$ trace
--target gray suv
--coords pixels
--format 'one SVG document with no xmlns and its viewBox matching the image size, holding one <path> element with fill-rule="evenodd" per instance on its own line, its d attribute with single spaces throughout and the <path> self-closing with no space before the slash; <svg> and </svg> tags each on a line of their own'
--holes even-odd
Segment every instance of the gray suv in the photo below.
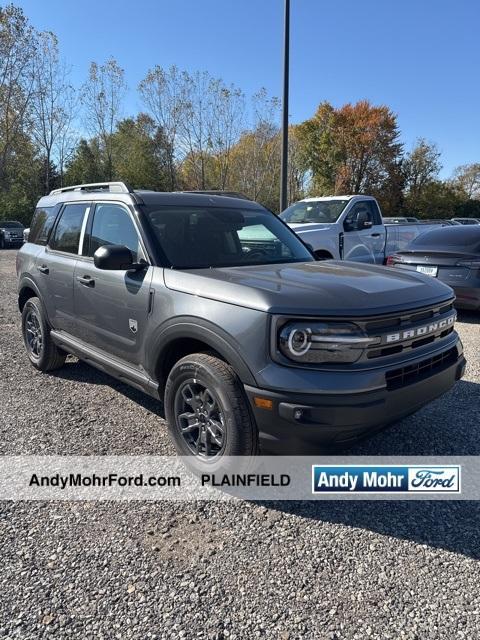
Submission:
<svg viewBox="0 0 480 640">
<path fill-rule="evenodd" d="M 407 415 L 449 390 L 465 369 L 461 343 L 454 327 L 453 290 L 434 278 L 417 273 L 337 261 L 316 261 L 307 246 L 275 215 L 254 202 L 230 196 L 195 193 L 164 193 L 131 190 L 123 182 L 68 187 L 40 199 L 32 221 L 29 240 L 17 254 L 17 267 L 23 335 L 29 359 L 42 372 L 62 366 L 69 353 L 164 402 L 170 432 L 179 454 L 196 456 L 201 464 L 221 460 L 224 455 L 251 455 L 257 452 L 311 453 L 319 446 L 348 443 Z"/>
</svg>

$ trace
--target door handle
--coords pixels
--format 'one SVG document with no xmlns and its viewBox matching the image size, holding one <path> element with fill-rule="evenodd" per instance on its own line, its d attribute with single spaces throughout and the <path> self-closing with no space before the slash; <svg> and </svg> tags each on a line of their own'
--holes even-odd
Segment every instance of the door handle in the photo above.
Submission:
<svg viewBox="0 0 480 640">
<path fill-rule="evenodd" d="M 84 286 L 90 287 L 94 287 L 95 285 L 95 280 L 89 276 L 79 276 L 78 278 L 77 276 L 77 281 Z"/>
<path fill-rule="evenodd" d="M 42 273 L 44 274 L 48 274 L 49 272 L 49 268 L 45 265 L 37 265 L 37 270 Z"/>
<path fill-rule="evenodd" d="M 379 233 L 375 233 L 371 234 L 371 237 L 380 237 L 381 234 Z"/>
</svg>

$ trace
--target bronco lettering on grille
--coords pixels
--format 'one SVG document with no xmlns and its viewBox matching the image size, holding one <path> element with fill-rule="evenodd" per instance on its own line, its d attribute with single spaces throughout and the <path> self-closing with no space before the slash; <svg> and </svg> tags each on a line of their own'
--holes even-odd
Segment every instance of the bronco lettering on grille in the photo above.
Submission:
<svg viewBox="0 0 480 640">
<path fill-rule="evenodd" d="M 400 341 L 426 336 L 432 333 L 435 333 L 451 327 L 455 322 L 457 316 L 453 315 L 442 320 L 418 327 L 384 336 L 385 343 L 394 343 Z"/>
</svg>

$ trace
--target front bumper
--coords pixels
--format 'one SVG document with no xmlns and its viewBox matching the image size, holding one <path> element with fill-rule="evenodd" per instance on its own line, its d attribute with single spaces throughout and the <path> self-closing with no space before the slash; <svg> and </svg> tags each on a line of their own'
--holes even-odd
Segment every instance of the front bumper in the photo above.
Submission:
<svg viewBox="0 0 480 640">
<path fill-rule="evenodd" d="M 405 417 L 415 412 L 450 389 L 464 374 L 466 362 L 459 343 L 449 351 L 448 357 L 427 369 L 404 367 L 405 372 L 391 378 L 390 386 L 372 391 L 347 394 L 303 394 L 263 390 L 248 386 L 245 387 L 258 427 L 262 449 L 265 453 L 288 454 L 308 454 L 333 446 L 346 445 Z M 272 409 L 258 408 L 255 403 L 255 396 L 272 401 Z"/>
<path fill-rule="evenodd" d="M 5 237 L 4 239 L 4 243 L 5 247 L 19 246 L 23 245 L 24 242 L 23 238 L 9 238 Z"/>
</svg>

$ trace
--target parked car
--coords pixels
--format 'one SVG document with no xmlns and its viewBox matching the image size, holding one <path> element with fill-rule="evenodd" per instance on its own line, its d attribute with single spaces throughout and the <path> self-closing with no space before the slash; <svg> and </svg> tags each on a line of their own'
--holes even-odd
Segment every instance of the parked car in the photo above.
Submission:
<svg viewBox="0 0 480 640">
<path fill-rule="evenodd" d="M 403 270 L 416 271 L 435 277 L 452 287 L 456 295 L 456 305 L 460 308 L 480 310 L 480 227 L 453 226 L 429 231 L 415 239 L 407 250 L 395 254 L 389 257 L 387 264 Z"/>
<path fill-rule="evenodd" d="M 452 222 L 461 223 L 459 224 L 466 225 L 480 225 L 480 221 L 476 218 L 467 218 L 463 217 L 465 218 L 452 218 Z"/>
<path fill-rule="evenodd" d="M 0 220 L 0 249 L 16 247 L 23 245 L 23 235 L 24 227 L 21 222 L 10 220 Z"/>
<path fill-rule="evenodd" d="M 449 226 L 453 226 L 461 224 L 453 220 L 443 219 L 425 219 L 420 222 L 423 224 L 434 225 Z"/>
<path fill-rule="evenodd" d="M 280 214 L 281 219 L 285 222 L 298 234 L 300 238 L 312 248 L 317 259 L 338 259 L 356 261 L 364 263 L 384 264 L 388 255 L 406 247 L 417 236 L 426 230 L 427 225 L 419 223 L 386 224 L 383 218 L 378 204 L 374 197 L 367 196 L 339 196 L 307 198 L 293 204 Z"/>
<path fill-rule="evenodd" d="M 420 221 L 415 217 L 411 217 L 409 216 L 407 217 L 383 217 L 383 220 L 385 224 L 397 224 L 412 223 L 416 223 Z"/>
<path fill-rule="evenodd" d="M 265 452 L 313 452 L 318 444 L 346 443 L 402 418 L 447 391 L 463 375 L 465 364 L 461 343 L 454 328 L 453 292 L 447 285 L 421 274 L 352 263 L 316 261 L 310 251 L 278 216 L 249 200 L 214 195 L 133 191 L 121 182 L 58 189 L 39 201 L 32 221 L 29 240 L 17 254 L 18 297 L 25 348 L 32 365 L 43 372 L 63 366 L 68 352 L 163 402 L 170 432 L 178 453 L 194 457 L 199 466 L 222 462 L 224 456 L 257 454 L 260 445 Z"/>
</svg>

